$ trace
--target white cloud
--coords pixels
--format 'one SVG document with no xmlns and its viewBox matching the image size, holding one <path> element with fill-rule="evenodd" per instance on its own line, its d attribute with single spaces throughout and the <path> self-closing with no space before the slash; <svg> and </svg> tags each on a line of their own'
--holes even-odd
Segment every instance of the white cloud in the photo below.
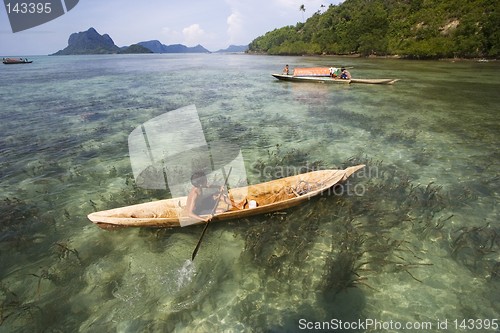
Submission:
<svg viewBox="0 0 500 333">
<path fill-rule="evenodd" d="M 201 28 L 199 24 L 193 24 L 183 29 L 182 32 L 186 45 L 193 45 L 200 44 L 204 42 L 208 36 L 206 32 Z"/>
<path fill-rule="evenodd" d="M 171 44 L 179 43 L 182 37 L 182 35 L 179 31 L 172 29 L 168 27 L 163 27 L 161 32 L 164 37 L 161 40 L 162 43 Z"/>
<path fill-rule="evenodd" d="M 276 0 L 273 2 L 275 2 L 280 6 L 288 8 L 293 8 L 297 7 L 298 9 L 298 4 L 297 6 L 298 1 L 294 0 Z"/>
<path fill-rule="evenodd" d="M 227 27 L 227 32 L 229 36 L 229 39 L 230 43 L 234 43 L 234 42 L 238 41 L 239 38 L 243 30 L 243 17 L 239 11 L 235 10 L 234 9 L 230 16 L 228 16 L 227 21 L 228 29 Z"/>
</svg>

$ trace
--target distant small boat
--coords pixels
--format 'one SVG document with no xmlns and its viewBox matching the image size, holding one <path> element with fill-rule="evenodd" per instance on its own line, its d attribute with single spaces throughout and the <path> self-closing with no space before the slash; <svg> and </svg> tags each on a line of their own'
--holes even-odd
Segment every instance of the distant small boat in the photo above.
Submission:
<svg viewBox="0 0 500 333">
<path fill-rule="evenodd" d="M 347 79 L 334 78 L 327 76 L 298 76 L 282 74 L 272 74 L 272 76 L 280 80 L 286 81 L 301 82 L 331 83 L 343 83 L 348 84 L 352 83 L 375 84 L 392 84 L 400 80 L 398 79 L 353 79 L 355 78 Z"/>
<path fill-rule="evenodd" d="M 332 77 L 331 70 L 335 70 L 334 68 L 318 67 L 308 67 L 304 68 L 294 68 L 293 75 L 285 74 L 272 74 L 272 76 L 280 80 L 288 81 L 301 82 L 308 82 L 331 83 L 352 83 L 375 84 L 392 84 L 399 80 L 397 79 L 356 79 L 352 78 L 348 79 L 343 79 L 339 77 Z"/>
<path fill-rule="evenodd" d="M 5 65 L 12 64 L 28 64 L 33 62 L 34 61 L 30 61 L 26 58 L 22 59 L 24 58 L 3 58 L 3 64 L 7 64 Z"/>
<path fill-rule="evenodd" d="M 256 207 L 237 210 L 228 210 L 214 215 L 213 220 L 217 221 L 241 218 L 273 212 L 296 206 L 307 201 L 313 197 L 344 181 L 355 172 L 361 169 L 365 165 L 359 165 L 340 170 L 320 170 L 274 180 L 267 182 L 229 190 L 229 197 L 240 203 L 245 198 L 248 202 L 255 201 Z M 177 197 L 102 211 L 92 213 L 88 215 L 88 219 L 102 228 L 123 227 L 179 227 L 183 218 L 187 197 Z M 221 202 L 219 207 L 223 208 L 226 204 Z M 203 224 L 202 220 L 191 224 Z"/>
</svg>

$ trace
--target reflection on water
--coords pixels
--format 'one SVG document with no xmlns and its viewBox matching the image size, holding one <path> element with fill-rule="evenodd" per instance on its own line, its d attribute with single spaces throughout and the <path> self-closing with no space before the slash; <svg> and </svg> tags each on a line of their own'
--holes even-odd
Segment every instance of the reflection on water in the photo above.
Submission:
<svg viewBox="0 0 500 333">
<path fill-rule="evenodd" d="M 39 57 L 30 68 L 2 68 L 0 143 L 1 217 L 0 232 L 0 331 L 210 331 L 298 331 L 300 320 L 316 321 L 372 319 L 401 322 L 451 320 L 457 318 L 494 318 L 500 312 L 498 217 L 499 176 L 498 63 L 413 62 L 341 58 L 267 57 L 236 55 L 143 55 L 137 56 Z M 159 114 L 195 103 L 207 141 L 232 143 L 241 147 L 250 184 L 309 169 L 341 167 L 363 163 L 368 166 L 365 172 L 355 175 L 342 187 L 289 211 L 211 225 L 195 262 L 188 261 L 200 235 L 202 227 L 103 231 L 85 219 L 90 212 L 166 197 L 165 190 L 144 190 L 135 184 L 128 156 L 127 137 L 134 128 Z M 277 81 L 269 75 L 288 63 L 293 66 L 332 65 L 353 66 L 352 74 L 364 78 L 396 77 L 402 80 L 391 86 L 301 84 Z"/>
</svg>

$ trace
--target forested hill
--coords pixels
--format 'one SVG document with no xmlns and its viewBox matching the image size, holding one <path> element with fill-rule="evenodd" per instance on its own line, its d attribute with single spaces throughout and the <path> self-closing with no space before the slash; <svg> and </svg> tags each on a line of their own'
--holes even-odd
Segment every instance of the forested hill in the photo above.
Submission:
<svg viewBox="0 0 500 333">
<path fill-rule="evenodd" d="M 339 5 L 332 5 L 324 12 L 313 8 L 304 9 L 318 11 L 304 23 L 277 29 L 255 39 L 249 44 L 249 52 L 296 55 L 311 54 L 351 54 L 372 55 L 397 55 L 405 57 L 422 58 L 460 57 L 468 58 L 479 57 L 498 57 L 500 53 L 500 1 L 496 0 L 347 0 Z"/>
</svg>

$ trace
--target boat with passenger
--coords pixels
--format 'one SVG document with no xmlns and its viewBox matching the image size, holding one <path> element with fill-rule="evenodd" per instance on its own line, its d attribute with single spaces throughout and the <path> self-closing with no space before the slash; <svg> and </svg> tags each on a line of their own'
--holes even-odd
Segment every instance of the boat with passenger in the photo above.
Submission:
<svg viewBox="0 0 500 333">
<path fill-rule="evenodd" d="M 5 65 L 12 64 L 29 64 L 33 62 L 32 60 L 28 60 L 27 58 L 3 58 L 3 64 L 7 64 Z"/>
<path fill-rule="evenodd" d="M 345 68 L 341 68 L 338 75 L 336 73 L 338 68 L 316 67 L 311 67 L 307 68 L 295 68 L 292 74 L 285 73 L 281 74 L 272 74 L 272 76 L 282 81 L 303 82 L 330 83 L 343 83 L 348 84 L 352 83 L 373 84 L 392 84 L 398 81 L 398 79 L 360 79 L 351 77 L 350 73 L 344 74 L 346 73 Z"/>
</svg>

